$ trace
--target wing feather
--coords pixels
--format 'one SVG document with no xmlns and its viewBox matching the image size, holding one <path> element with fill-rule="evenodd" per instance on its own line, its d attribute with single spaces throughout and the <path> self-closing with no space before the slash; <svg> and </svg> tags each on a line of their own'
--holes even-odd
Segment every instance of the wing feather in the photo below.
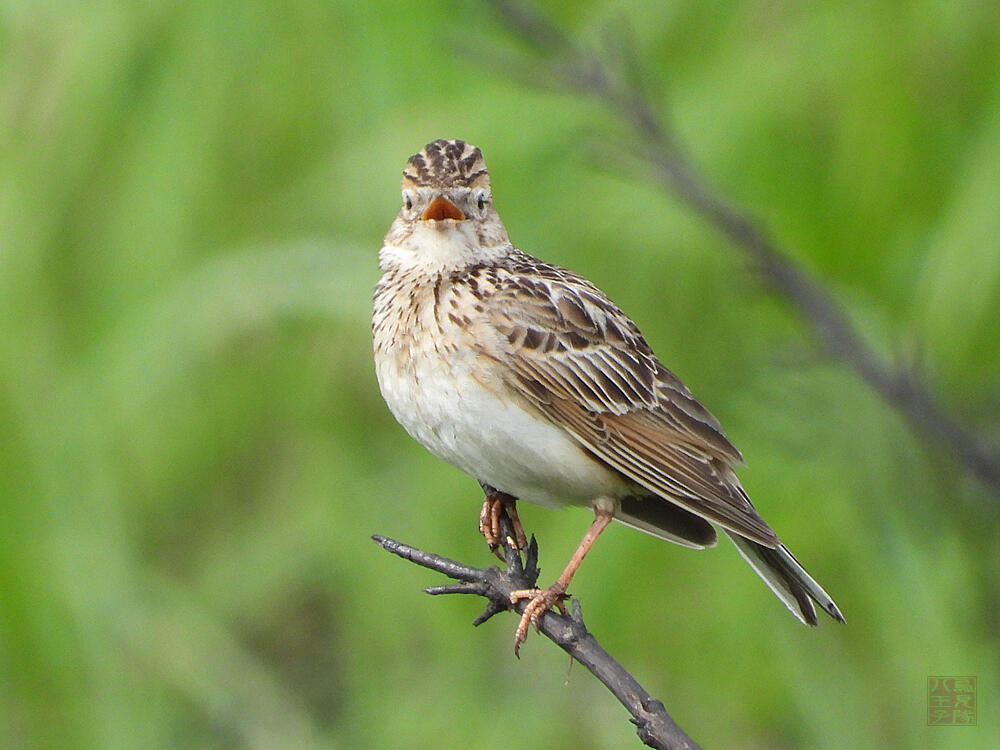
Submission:
<svg viewBox="0 0 1000 750">
<path fill-rule="evenodd" d="M 595 456 L 651 492 L 744 537 L 772 548 L 778 544 L 777 536 L 756 512 L 731 468 L 743 457 L 724 435 L 717 420 L 690 393 L 683 383 L 657 360 L 634 323 L 589 282 L 562 269 L 540 274 L 537 265 L 527 275 L 512 274 L 498 284 L 485 314 L 506 345 L 504 353 L 507 384 L 531 400 L 545 416 L 568 431 Z"/>
</svg>

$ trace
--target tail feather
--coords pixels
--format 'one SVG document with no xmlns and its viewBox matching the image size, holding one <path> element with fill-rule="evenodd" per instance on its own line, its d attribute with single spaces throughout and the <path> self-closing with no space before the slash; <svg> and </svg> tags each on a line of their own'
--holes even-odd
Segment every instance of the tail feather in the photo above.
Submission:
<svg viewBox="0 0 1000 750">
<path fill-rule="evenodd" d="M 670 542 L 693 549 L 701 549 L 714 546 L 717 541 L 717 533 L 711 523 L 679 506 L 656 497 L 645 497 L 629 496 L 621 500 L 615 518 L 618 522 Z"/>
<path fill-rule="evenodd" d="M 814 626 L 818 623 L 813 601 L 838 622 L 847 622 L 832 599 L 804 569 L 788 549 L 782 543 L 776 548 L 770 548 L 752 541 L 726 530 L 726 534 L 730 537 L 740 554 L 794 615 L 805 624 Z"/>
</svg>

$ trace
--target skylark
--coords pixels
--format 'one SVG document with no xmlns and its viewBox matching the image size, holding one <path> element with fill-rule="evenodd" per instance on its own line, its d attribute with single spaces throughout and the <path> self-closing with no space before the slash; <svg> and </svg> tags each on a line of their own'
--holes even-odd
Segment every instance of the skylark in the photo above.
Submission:
<svg viewBox="0 0 1000 750">
<path fill-rule="evenodd" d="M 833 600 L 809 575 L 754 508 L 732 468 L 743 460 L 712 416 L 677 377 L 659 362 L 635 324 L 599 289 L 583 277 L 523 253 L 513 245 L 493 203 L 488 173 L 480 149 L 458 139 L 433 141 L 409 159 L 402 178 L 402 206 L 379 254 L 381 277 L 374 294 L 373 336 L 377 377 L 384 400 L 407 432 L 434 454 L 479 480 L 487 494 L 479 526 L 494 546 L 498 510 L 518 498 L 548 506 L 584 506 L 593 509 L 595 519 L 563 573 L 548 589 L 518 592 L 514 599 L 529 599 L 515 635 L 515 651 L 546 610 L 561 603 L 571 579 L 594 541 L 612 519 L 690 549 L 714 546 L 719 525 L 753 569 L 801 622 L 817 625 L 814 602 L 836 620 L 845 621 Z"/>
</svg>

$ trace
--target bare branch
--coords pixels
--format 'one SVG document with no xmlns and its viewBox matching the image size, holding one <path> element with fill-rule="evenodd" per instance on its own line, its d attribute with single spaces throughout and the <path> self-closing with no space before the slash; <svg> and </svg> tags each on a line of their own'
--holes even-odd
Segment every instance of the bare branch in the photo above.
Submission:
<svg viewBox="0 0 1000 750">
<path fill-rule="evenodd" d="M 630 713 L 638 736 L 647 746 L 664 750 L 698 750 L 698 746 L 672 719 L 661 702 L 650 695 L 629 672 L 604 650 L 585 626 L 578 600 L 573 600 L 570 616 L 565 616 L 549 611 L 540 620 L 539 631 L 593 673 L 615 696 Z M 419 565 L 442 573 L 462 583 L 426 588 L 426 593 L 436 595 L 457 593 L 484 596 L 488 601 L 485 609 L 475 620 L 473 625 L 479 625 L 497 614 L 508 610 L 521 612 L 528 603 L 523 600 L 511 605 L 510 596 L 513 591 L 534 588 L 538 577 L 538 548 L 533 536 L 526 552 L 523 565 L 519 552 L 508 543 L 513 533 L 505 512 L 501 515 L 502 533 L 502 552 L 507 564 L 505 572 L 496 567 L 481 569 L 468 566 L 447 558 L 420 550 L 403 543 L 377 535 L 372 537 L 382 548 Z"/>
<path fill-rule="evenodd" d="M 628 125 L 637 138 L 637 156 L 650 168 L 655 179 L 669 193 L 706 220 L 741 250 L 770 285 L 793 305 L 828 352 L 848 366 L 886 402 L 902 414 L 916 434 L 950 452 L 965 469 L 993 491 L 1000 495 L 1000 451 L 944 410 L 926 384 L 912 372 L 894 366 L 859 334 L 850 318 L 831 293 L 794 260 L 795 255 L 770 237 L 761 220 L 711 188 L 681 147 L 667 121 L 661 117 L 640 86 L 634 73 L 619 74 L 598 55 L 570 38 L 547 17 L 511 0 L 488 0 L 508 29 L 534 48 L 546 73 L 560 82 L 564 90 L 594 98 Z M 634 46 L 623 41 L 616 47 L 615 56 L 632 55 L 634 64 L 624 66 L 628 70 L 636 70 Z"/>
</svg>

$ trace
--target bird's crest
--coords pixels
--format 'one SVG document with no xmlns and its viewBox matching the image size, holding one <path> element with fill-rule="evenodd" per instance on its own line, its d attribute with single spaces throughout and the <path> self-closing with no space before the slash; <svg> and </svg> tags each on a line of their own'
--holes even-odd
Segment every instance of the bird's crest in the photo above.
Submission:
<svg viewBox="0 0 1000 750">
<path fill-rule="evenodd" d="M 410 158 L 403 173 L 403 188 L 427 187 L 436 188 L 466 187 L 470 188 L 479 187 L 489 188 L 489 175 L 480 149 L 461 140 L 440 139 L 430 143 Z"/>
</svg>

